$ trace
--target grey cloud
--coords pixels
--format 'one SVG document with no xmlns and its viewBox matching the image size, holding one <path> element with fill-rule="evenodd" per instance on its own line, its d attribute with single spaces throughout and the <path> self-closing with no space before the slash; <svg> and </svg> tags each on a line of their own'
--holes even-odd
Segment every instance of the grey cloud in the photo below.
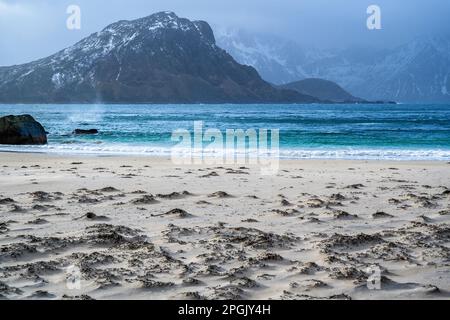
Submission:
<svg viewBox="0 0 450 320">
<path fill-rule="evenodd" d="M 86 36 L 101 29 L 108 24 L 121 19 L 133 19 L 159 11 L 169 10 L 188 18 L 205 20 L 217 27 L 241 28 L 253 32 L 273 34 L 294 40 L 306 46 L 310 45 L 318 47 L 343 47 L 353 45 L 391 46 L 405 42 L 416 36 L 437 33 L 448 32 L 448 17 L 450 13 L 450 2 L 445 0 L 326 0 L 280 0 L 276 1 L 246 0 L 242 1 L 180 0 L 64 0 L 60 1 L 40 0 L 0 0 L 0 65 L 8 65 L 25 62 L 46 56 L 72 44 Z M 82 10 L 82 29 L 78 31 L 68 31 L 64 25 L 67 17 L 66 9 L 69 4 L 78 4 Z M 366 27 L 366 9 L 371 3 L 381 6 L 383 30 L 369 31 Z"/>
</svg>

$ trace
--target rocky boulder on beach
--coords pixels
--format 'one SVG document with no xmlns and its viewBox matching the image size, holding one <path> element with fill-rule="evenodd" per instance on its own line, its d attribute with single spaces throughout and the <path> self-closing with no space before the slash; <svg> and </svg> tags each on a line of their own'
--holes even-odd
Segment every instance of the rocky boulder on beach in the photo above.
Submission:
<svg viewBox="0 0 450 320">
<path fill-rule="evenodd" d="M 9 115 L 10 116 L 0 117 L 0 144 L 15 145 L 42 145 L 47 143 L 47 134 L 43 126 L 30 115 L 17 115 L 19 116 Z"/>
</svg>

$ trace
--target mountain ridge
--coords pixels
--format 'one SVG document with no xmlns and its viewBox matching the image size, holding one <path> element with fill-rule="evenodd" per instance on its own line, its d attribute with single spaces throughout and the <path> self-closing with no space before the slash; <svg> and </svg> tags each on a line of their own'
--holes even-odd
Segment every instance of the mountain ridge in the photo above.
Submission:
<svg viewBox="0 0 450 320">
<path fill-rule="evenodd" d="M 330 101 L 336 103 L 368 103 L 368 101 L 354 96 L 348 92 L 335 82 L 323 79 L 315 78 L 308 78 L 305 79 L 278 86 L 280 88 L 295 90 L 303 94 L 313 96 L 318 98 L 324 101 Z"/>
<path fill-rule="evenodd" d="M 401 102 L 450 102 L 450 39 L 450 35 L 418 38 L 403 45 L 388 49 L 377 49 L 368 47 L 348 48 L 344 50 L 329 50 L 309 48 L 304 48 L 296 42 L 272 35 L 248 33 L 242 30 L 227 30 L 221 32 L 216 39 L 219 45 L 230 53 L 239 62 L 254 66 L 265 80 L 278 85 L 308 78 L 318 78 L 325 79 L 338 83 L 354 95 L 366 100 L 393 100 Z"/>
<path fill-rule="evenodd" d="M 305 103 L 320 102 L 316 98 L 300 94 L 295 91 L 278 89 L 262 79 L 253 67 L 239 64 L 225 51 L 217 46 L 213 31 L 206 21 L 192 21 L 179 17 L 173 12 L 165 11 L 131 21 L 123 20 L 110 24 L 101 31 L 94 33 L 71 46 L 48 57 L 25 64 L 0 68 L 0 102 L 7 103 L 277 103 Z"/>
</svg>

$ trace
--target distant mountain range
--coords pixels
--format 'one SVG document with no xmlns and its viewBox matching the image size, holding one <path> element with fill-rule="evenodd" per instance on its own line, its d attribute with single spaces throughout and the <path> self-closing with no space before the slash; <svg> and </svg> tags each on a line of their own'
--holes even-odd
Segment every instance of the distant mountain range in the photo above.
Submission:
<svg viewBox="0 0 450 320">
<path fill-rule="evenodd" d="M 404 45 L 390 50 L 375 50 L 371 48 L 350 48 L 345 50 L 331 51 L 306 49 L 294 42 L 273 36 L 253 34 L 241 31 L 232 31 L 228 30 L 219 32 L 217 39 L 218 45 L 228 51 L 238 62 L 255 67 L 264 79 L 275 84 L 283 84 L 308 78 L 320 78 L 336 82 L 354 95 L 367 100 L 393 100 L 401 102 L 450 102 L 450 37 L 420 38 Z"/>
<path fill-rule="evenodd" d="M 25 64 L 0 68 L 0 103 L 292 103 L 390 101 L 409 102 L 450 102 L 450 38 L 422 38 L 392 50 L 350 49 L 335 52 L 309 49 L 305 50 L 296 43 L 271 36 L 254 35 L 243 32 L 220 32 L 217 41 L 209 24 L 203 21 L 192 21 L 178 17 L 174 12 L 160 12 L 138 20 L 116 22 L 82 40 L 76 44 L 49 57 Z"/>
<path fill-rule="evenodd" d="M 162 12 L 132 21 L 121 21 L 111 24 L 101 31 L 93 34 L 74 45 L 49 57 L 22 65 L 0 68 L 0 103 L 276 103 L 304 103 L 319 102 L 317 98 L 302 94 L 296 91 L 277 88 L 263 80 L 253 67 L 239 64 L 227 53 L 216 45 L 214 34 L 208 23 L 180 18 L 172 12 Z"/>
</svg>

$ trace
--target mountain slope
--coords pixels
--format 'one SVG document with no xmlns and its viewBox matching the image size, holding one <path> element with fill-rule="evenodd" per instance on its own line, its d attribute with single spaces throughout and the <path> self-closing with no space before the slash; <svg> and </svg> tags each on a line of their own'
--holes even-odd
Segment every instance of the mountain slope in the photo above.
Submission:
<svg viewBox="0 0 450 320">
<path fill-rule="evenodd" d="M 369 99 L 373 99 L 375 96 L 384 99 L 390 97 L 398 101 L 413 102 L 450 102 L 450 39 L 442 37 L 435 37 L 431 38 L 421 38 L 399 47 L 392 50 L 366 71 L 367 76 L 364 83 L 355 86 L 355 92 L 363 92 Z"/>
<path fill-rule="evenodd" d="M 253 34 L 242 30 L 230 29 L 221 29 L 216 31 L 218 44 L 234 57 L 240 63 L 255 67 L 263 78 L 268 81 L 275 84 L 282 84 L 292 82 L 307 77 L 306 73 L 298 67 L 315 61 L 314 54 L 312 55 L 295 43 L 275 36 L 262 34 Z"/>
<path fill-rule="evenodd" d="M 348 48 L 344 50 L 325 51 L 325 50 L 306 49 L 297 44 L 278 37 L 246 33 L 239 30 L 229 32 L 221 32 L 217 41 L 222 47 L 233 55 L 238 62 L 244 63 L 254 66 L 267 81 L 277 84 L 282 84 L 306 78 L 322 78 L 338 83 L 358 97 L 368 100 L 393 100 L 401 102 L 450 102 L 450 36 L 419 38 L 404 45 L 388 50 L 376 50 L 372 48 Z"/>
<path fill-rule="evenodd" d="M 334 82 L 322 79 L 312 78 L 306 79 L 294 82 L 279 86 L 281 88 L 294 90 L 300 93 L 307 95 L 313 96 L 325 101 L 329 101 L 341 103 L 347 102 L 350 103 L 360 102 L 364 102 L 364 100 L 353 96 L 337 84 Z"/>
<path fill-rule="evenodd" d="M 74 45 L 51 56 L 28 64 L 0 68 L 0 102 L 19 103 L 208 103 L 234 102 L 238 103 L 271 102 L 314 102 L 318 99 L 302 95 L 294 91 L 277 89 L 261 79 L 254 67 L 240 65 L 228 54 L 216 45 L 213 31 L 206 22 L 180 18 L 171 12 L 160 12 L 147 17 L 131 21 L 120 21 L 110 25 L 100 32 L 93 34 Z"/>
</svg>

